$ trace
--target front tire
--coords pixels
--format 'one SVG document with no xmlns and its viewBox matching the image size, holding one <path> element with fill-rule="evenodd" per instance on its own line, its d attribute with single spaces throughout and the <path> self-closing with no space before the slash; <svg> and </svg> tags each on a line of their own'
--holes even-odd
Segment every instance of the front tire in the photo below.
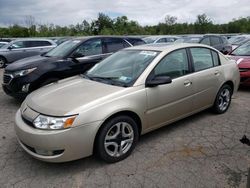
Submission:
<svg viewBox="0 0 250 188">
<path fill-rule="evenodd" d="M 213 107 L 213 111 L 218 114 L 220 114 L 225 113 L 228 109 L 231 103 L 232 92 L 232 88 L 228 85 L 226 84 L 222 86 L 219 91 L 216 97 Z"/>
<path fill-rule="evenodd" d="M 96 148 L 95 148 L 98 155 L 101 159 L 109 163 L 112 163 L 120 161 L 124 159 L 130 155 L 133 150 L 134 149 L 139 137 L 137 124 L 136 123 L 131 117 L 127 116 L 117 116 L 104 123 L 104 124 L 101 128 L 99 133 L 97 136 L 96 144 Z"/>
</svg>

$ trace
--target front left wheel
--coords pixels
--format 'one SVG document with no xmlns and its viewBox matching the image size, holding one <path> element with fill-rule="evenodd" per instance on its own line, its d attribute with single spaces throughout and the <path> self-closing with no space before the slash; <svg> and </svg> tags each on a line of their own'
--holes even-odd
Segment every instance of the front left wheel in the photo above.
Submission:
<svg viewBox="0 0 250 188">
<path fill-rule="evenodd" d="M 134 149 L 139 137 L 137 124 L 136 123 L 131 117 L 127 116 L 118 116 L 113 118 L 108 121 L 102 126 L 98 135 L 97 136 L 96 144 L 96 148 L 95 148 L 98 155 L 101 159 L 109 163 L 112 163 L 120 161 L 124 159 L 130 155 L 133 150 Z"/>
</svg>

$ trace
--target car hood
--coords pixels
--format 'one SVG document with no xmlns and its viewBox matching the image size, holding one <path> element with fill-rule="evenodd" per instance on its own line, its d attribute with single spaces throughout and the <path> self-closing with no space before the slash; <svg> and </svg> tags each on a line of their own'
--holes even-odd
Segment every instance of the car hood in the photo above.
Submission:
<svg viewBox="0 0 250 188">
<path fill-rule="evenodd" d="M 55 57 L 47 57 L 39 55 L 36 56 L 28 57 L 14 62 L 9 65 L 6 67 L 6 71 L 15 71 L 27 69 L 39 66 L 41 64 L 47 63 L 51 63 L 56 61 L 61 60 L 61 58 Z"/>
<path fill-rule="evenodd" d="M 238 65 L 238 67 L 243 68 L 250 68 L 250 56 L 231 56 L 232 59 L 236 60 L 236 62 Z"/>
<path fill-rule="evenodd" d="M 35 91 L 28 96 L 25 101 L 26 105 L 32 109 L 42 114 L 53 116 L 62 116 L 76 114 L 81 112 L 79 111 L 87 110 L 92 107 L 115 97 L 115 95 L 127 89 L 123 87 L 114 86 L 98 82 L 85 79 L 80 76 L 76 76 L 74 77 L 68 78 L 55 83 L 50 84 Z"/>
</svg>

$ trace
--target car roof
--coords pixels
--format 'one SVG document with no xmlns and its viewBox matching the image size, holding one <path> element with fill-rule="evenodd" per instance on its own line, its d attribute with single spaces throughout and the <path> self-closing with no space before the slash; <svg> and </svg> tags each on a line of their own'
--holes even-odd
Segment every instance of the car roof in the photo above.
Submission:
<svg viewBox="0 0 250 188">
<path fill-rule="evenodd" d="M 160 51 L 160 52 L 167 51 L 172 51 L 178 49 L 190 47 L 203 47 L 212 49 L 214 49 L 209 46 L 201 44 L 185 43 L 160 43 L 156 44 L 148 44 L 136 46 L 130 47 L 125 49 L 139 50 L 143 50 Z"/>
<path fill-rule="evenodd" d="M 70 39 L 72 40 L 83 40 L 81 41 L 93 38 L 114 38 L 129 39 L 127 38 L 132 39 L 141 39 L 140 37 L 132 36 L 123 36 L 109 35 L 98 35 L 94 36 L 90 36 L 78 37 Z"/>
</svg>

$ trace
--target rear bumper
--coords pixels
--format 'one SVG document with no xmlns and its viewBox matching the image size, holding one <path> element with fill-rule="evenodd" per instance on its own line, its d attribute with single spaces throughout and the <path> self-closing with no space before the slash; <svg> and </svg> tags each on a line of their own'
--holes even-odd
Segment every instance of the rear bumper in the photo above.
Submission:
<svg viewBox="0 0 250 188">
<path fill-rule="evenodd" d="M 15 122 L 15 129 L 18 140 L 23 149 L 29 154 L 35 158 L 43 161 L 52 162 L 63 162 L 70 161 L 86 157 L 91 155 L 93 151 L 94 142 L 96 134 L 102 122 L 100 121 L 68 129 L 60 130 L 40 130 L 33 127 L 29 125 L 24 122 L 21 116 L 20 110 L 17 111 Z M 42 154 L 38 151 L 49 152 L 54 154 Z"/>
</svg>

